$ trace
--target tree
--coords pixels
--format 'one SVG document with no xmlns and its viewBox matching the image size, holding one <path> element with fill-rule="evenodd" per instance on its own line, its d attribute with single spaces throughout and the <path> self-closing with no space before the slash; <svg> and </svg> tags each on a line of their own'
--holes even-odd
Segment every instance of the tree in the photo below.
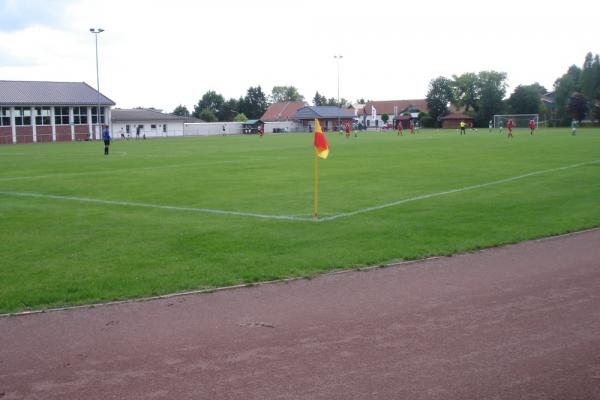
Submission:
<svg viewBox="0 0 600 400">
<path fill-rule="evenodd" d="M 271 93 L 270 99 L 273 103 L 277 102 L 290 101 L 304 101 L 304 96 L 299 93 L 297 89 L 293 86 L 274 86 Z"/>
<path fill-rule="evenodd" d="M 316 106 L 326 105 L 327 101 L 326 97 L 319 94 L 318 90 L 315 94 L 315 95 L 313 98 L 313 105 Z"/>
<path fill-rule="evenodd" d="M 478 111 L 478 104 L 481 94 L 481 87 L 478 75 L 474 73 L 465 73 L 459 76 L 453 75 L 453 81 L 452 86 L 454 90 L 454 103 L 459 107 L 465 107 L 465 111 L 469 111 L 471 107 L 474 111 Z"/>
<path fill-rule="evenodd" d="M 218 116 L 223 106 L 225 101 L 222 95 L 218 94 L 214 91 L 207 91 L 202 97 L 198 104 L 194 106 L 194 110 L 193 115 L 200 118 L 200 113 L 205 109 L 210 110 L 214 116 Z"/>
<path fill-rule="evenodd" d="M 504 111 L 504 105 L 503 100 L 506 93 L 506 82 L 507 76 L 505 72 L 489 71 L 481 71 L 478 75 L 478 79 L 480 87 L 480 99 L 478 103 L 478 110 L 475 116 L 475 126 L 487 126 L 488 121 L 495 114 L 502 114 Z"/>
<path fill-rule="evenodd" d="M 383 113 L 381 117 L 381 118 L 383 122 L 383 123 L 387 125 L 387 123 L 389 119 L 389 115 L 387 113 Z"/>
<path fill-rule="evenodd" d="M 214 122 L 218 121 L 218 119 L 213 112 L 209 109 L 205 108 L 199 112 L 198 117 L 199 118 L 206 122 Z"/>
<path fill-rule="evenodd" d="M 244 122 L 248 120 L 248 119 L 244 113 L 238 113 L 233 120 L 236 122 Z"/>
<path fill-rule="evenodd" d="M 454 100 L 452 86 L 452 81 L 447 78 L 441 76 L 431 80 L 426 98 L 428 108 L 430 112 L 430 116 L 437 122 L 439 123 L 442 117 L 448 114 L 448 105 Z"/>
<path fill-rule="evenodd" d="M 260 86 L 255 87 L 251 87 L 247 90 L 247 94 L 244 98 L 240 100 L 239 112 L 244 113 L 248 118 L 253 119 L 259 119 L 264 113 L 268 107 L 266 96 Z"/>
<path fill-rule="evenodd" d="M 338 102 L 337 101 L 335 98 L 332 97 L 328 99 L 326 105 L 331 106 L 338 106 Z"/>
<path fill-rule="evenodd" d="M 597 54 L 594 58 L 590 51 L 586 56 L 581 75 L 581 93 L 589 100 L 600 99 L 600 61 Z"/>
<path fill-rule="evenodd" d="M 555 98 L 556 111 L 558 119 L 560 119 L 563 125 L 568 123 L 569 117 L 569 113 L 567 110 L 567 106 L 569 99 L 576 89 L 576 83 L 572 75 L 566 74 L 556 80 L 554 84 Z"/>
<path fill-rule="evenodd" d="M 220 111 L 218 112 L 217 116 L 220 121 L 232 121 L 239 112 L 239 104 L 237 100 L 231 97 L 228 101 L 224 102 L 222 107 Z"/>
<path fill-rule="evenodd" d="M 518 85 L 507 101 L 509 112 L 515 114 L 537 114 L 541 112 L 542 104 L 540 91 L 544 88 L 537 84 L 532 85 Z"/>
<path fill-rule="evenodd" d="M 575 93 L 569 98 L 567 107 L 567 111 L 580 123 L 585 117 L 589 110 L 588 103 L 587 99 L 583 95 L 579 93 Z"/>
<path fill-rule="evenodd" d="M 180 105 L 177 106 L 172 113 L 174 115 L 186 117 L 190 117 L 190 113 L 186 106 L 180 104 Z"/>
</svg>

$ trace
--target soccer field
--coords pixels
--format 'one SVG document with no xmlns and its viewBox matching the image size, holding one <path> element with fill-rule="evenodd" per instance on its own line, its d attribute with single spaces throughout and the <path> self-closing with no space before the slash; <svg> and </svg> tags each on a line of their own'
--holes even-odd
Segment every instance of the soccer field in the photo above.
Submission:
<svg viewBox="0 0 600 400">
<path fill-rule="evenodd" d="M 138 297 L 288 277 L 311 276 L 321 272 L 466 251 L 592 227 L 600 226 L 600 129 L 579 129 L 575 137 L 566 129 L 539 129 L 533 137 L 524 129 L 517 129 L 513 140 L 487 129 L 461 136 L 455 131 L 422 130 L 419 134 L 400 137 L 393 131 L 360 133 L 358 138 L 327 134 L 331 151 L 328 159 L 319 162 L 319 221 L 313 221 L 313 151 L 311 134 L 163 139 L 140 141 L 112 142 L 110 156 L 104 157 L 102 142 L 87 142 L 0 146 L 0 313 Z"/>
</svg>

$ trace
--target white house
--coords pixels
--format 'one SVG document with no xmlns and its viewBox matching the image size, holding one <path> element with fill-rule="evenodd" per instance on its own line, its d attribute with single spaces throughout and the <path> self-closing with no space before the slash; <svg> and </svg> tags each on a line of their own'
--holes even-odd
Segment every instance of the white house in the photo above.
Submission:
<svg viewBox="0 0 600 400">
<path fill-rule="evenodd" d="M 185 117 L 164 113 L 159 110 L 142 108 L 126 109 L 116 108 L 112 110 L 112 123 L 111 136 L 116 139 L 120 138 L 121 134 L 131 138 L 183 136 L 184 132 L 184 125 L 189 122 L 201 122 L 201 120 L 191 117 Z"/>
<path fill-rule="evenodd" d="M 358 112 L 359 121 L 363 123 L 365 126 L 378 128 L 384 125 L 382 118 L 383 114 L 388 114 L 388 124 L 394 124 L 394 120 L 400 120 L 400 117 L 404 114 L 410 114 L 410 119 L 417 119 L 420 112 L 428 112 L 428 109 L 426 99 L 412 99 L 410 100 L 371 101 L 366 103 L 363 109 Z"/>
</svg>

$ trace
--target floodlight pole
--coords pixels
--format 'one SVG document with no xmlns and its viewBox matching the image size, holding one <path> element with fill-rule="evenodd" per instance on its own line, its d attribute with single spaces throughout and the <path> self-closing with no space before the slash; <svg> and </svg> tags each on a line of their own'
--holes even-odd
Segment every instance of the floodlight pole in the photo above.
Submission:
<svg viewBox="0 0 600 400">
<path fill-rule="evenodd" d="M 100 102 L 99 79 L 99 74 L 98 51 L 98 34 L 103 32 L 105 30 L 101 28 L 90 28 L 90 32 L 94 34 L 95 36 L 96 63 L 97 81 L 97 131 L 99 135 L 101 133 L 100 120 L 101 116 L 100 107 Z M 92 135 L 92 139 L 95 137 Z"/>
<path fill-rule="evenodd" d="M 339 93 L 339 61 L 344 57 L 341 55 L 334 55 L 334 59 L 338 60 L 337 61 L 337 94 L 338 106 L 341 110 L 340 98 Z M 340 125 L 341 121 L 340 110 L 338 110 L 338 132 L 340 129 Z"/>
</svg>

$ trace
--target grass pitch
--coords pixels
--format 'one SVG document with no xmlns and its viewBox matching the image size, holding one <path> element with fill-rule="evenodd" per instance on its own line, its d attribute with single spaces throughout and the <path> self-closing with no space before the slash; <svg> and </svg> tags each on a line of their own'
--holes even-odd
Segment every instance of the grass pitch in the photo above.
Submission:
<svg viewBox="0 0 600 400">
<path fill-rule="evenodd" d="M 526 130 L 516 130 L 514 139 L 485 130 L 461 136 L 455 131 L 422 130 L 419 134 L 400 137 L 394 132 L 360 133 L 358 138 L 327 134 L 331 150 L 329 159 L 319 162 L 319 200 L 320 222 L 313 222 L 313 161 L 312 134 L 163 139 L 143 141 L 113 142 L 110 156 L 104 157 L 102 142 L 0 146 L 0 313 L 137 297 L 289 277 L 308 276 L 327 271 L 460 252 L 593 227 L 600 225 L 600 129 L 580 129 L 574 138 L 567 129 L 543 129 L 530 136 Z"/>
</svg>

